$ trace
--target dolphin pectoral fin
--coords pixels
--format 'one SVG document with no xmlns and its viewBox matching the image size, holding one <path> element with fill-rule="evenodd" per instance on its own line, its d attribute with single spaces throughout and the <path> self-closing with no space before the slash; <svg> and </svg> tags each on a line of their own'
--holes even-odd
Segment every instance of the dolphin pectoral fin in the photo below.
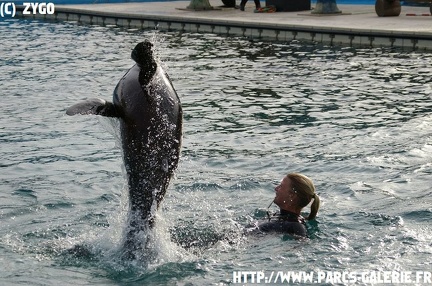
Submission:
<svg viewBox="0 0 432 286">
<path fill-rule="evenodd" d="M 78 114 L 83 115 L 99 115 L 109 117 L 121 117 L 116 110 L 114 104 L 101 99 L 93 98 L 95 99 L 88 99 L 84 101 L 78 103 L 70 107 L 66 111 L 66 115 L 74 115 Z"/>
</svg>

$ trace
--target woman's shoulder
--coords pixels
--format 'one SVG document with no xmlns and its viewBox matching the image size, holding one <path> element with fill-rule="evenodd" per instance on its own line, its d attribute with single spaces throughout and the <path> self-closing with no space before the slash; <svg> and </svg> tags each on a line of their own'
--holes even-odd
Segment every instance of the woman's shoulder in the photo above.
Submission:
<svg viewBox="0 0 432 286">
<path fill-rule="evenodd" d="M 271 221 L 260 223 L 257 225 L 257 229 L 262 232 L 275 232 L 279 233 L 290 234 L 305 237 L 307 237 L 307 230 L 305 224 L 300 222 L 290 221 L 278 220 L 276 221 Z"/>
<path fill-rule="evenodd" d="M 281 210 L 281 212 L 273 214 L 274 215 L 268 217 L 268 221 L 257 222 L 250 227 L 246 229 L 246 232 L 251 234 L 256 233 L 265 233 L 272 232 L 295 235 L 302 237 L 307 237 L 307 230 L 305 224 L 305 219 L 300 215 L 287 211 Z"/>
</svg>

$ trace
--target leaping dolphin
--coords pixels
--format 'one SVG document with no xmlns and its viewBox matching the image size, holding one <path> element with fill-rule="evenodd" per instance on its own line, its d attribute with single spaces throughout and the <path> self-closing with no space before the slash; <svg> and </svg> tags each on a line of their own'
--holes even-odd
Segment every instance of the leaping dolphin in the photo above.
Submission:
<svg viewBox="0 0 432 286">
<path fill-rule="evenodd" d="M 182 107 L 178 96 L 169 77 L 154 59 L 151 42 L 147 40 L 136 45 L 130 57 L 136 62 L 120 80 L 114 90 L 112 103 L 101 99 L 89 99 L 69 107 L 66 112 L 67 115 L 83 114 L 91 114 L 118 118 L 120 122 L 121 139 L 124 163 L 127 175 L 129 198 L 128 226 L 124 245 L 128 253 L 133 256 L 145 247 L 138 238 L 138 234 L 153 228 L 155 221 L 155 213 L 164 197 L 172 175 L 178 164 L 182 137 Z"/>
</svg>

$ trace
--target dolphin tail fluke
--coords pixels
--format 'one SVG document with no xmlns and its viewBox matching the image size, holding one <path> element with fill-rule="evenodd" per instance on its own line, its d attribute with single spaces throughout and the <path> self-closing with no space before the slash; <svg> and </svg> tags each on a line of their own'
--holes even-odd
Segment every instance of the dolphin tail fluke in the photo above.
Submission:
<svg viewBox="0 0 432 286">
<path fill-rule="evenodd" d="M 78 114 L 83 115 L 99 115 L 109 117 L 120 117 L 119 113 L 117 112 L 113 103 L 100 99 L 94 98 L 96 99 L 88 99 L 84 101 L 78 103 L 70 107 L 66 111 L 66 115 L 74 115 Z"/>
</svg>

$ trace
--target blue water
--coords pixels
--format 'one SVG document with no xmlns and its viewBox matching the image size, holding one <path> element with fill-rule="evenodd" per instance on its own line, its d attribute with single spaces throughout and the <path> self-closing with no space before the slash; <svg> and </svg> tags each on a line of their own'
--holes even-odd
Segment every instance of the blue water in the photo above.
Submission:
<svg viewBox="0 0 432 286">
<path fill-rule="evenodd" d="M 49 23 L 19 20 L 0 20 L 1 47 L 0 58 L 1 107 L 0 118 L 0 279 L 1 285 L 229 285 L 234 271 L 248 270 L 281 271 L 360 271 L 365 270 L 430 271 L 432 263 L 432 192 L 430 186 L 432 170 L 432 81 L 432 54 L 388 49 L 360 49 L 319 46 L 297 42 L 265 42 L 203 34 L 126 30 L 114 28 L 80 26 L 73 23 Z M 118 258 L 126 212 L 127 195 L 118 138 L 116 121 L 89 116 L 67 117 L 65 108 L 85 98 L 99 97 L 109 100 L 116 83 L 132 64 L 129 55 L 133 45 L 146 38 L 155 42 L 159 59 L 169 74 L 183 103 L 184 115 L 184 135 L 181 161 L 158 216 L 156 241 L 152 248 L 157 255 L 151 260 L 124 261 Z M 278 234 L 247 237 L 242 235 L 242 226 L 263 218 L 266 208 L 274 196 L 274 185 L 288 172 L 302 172 L 313 179 L 322 200 L 322 207 L 316 221 L 308 224 L 310 239 L 303 242 Z M 75 256 L 67 251 L 77 245 L 85 246 L 86 252 Z"/>
</svg>

